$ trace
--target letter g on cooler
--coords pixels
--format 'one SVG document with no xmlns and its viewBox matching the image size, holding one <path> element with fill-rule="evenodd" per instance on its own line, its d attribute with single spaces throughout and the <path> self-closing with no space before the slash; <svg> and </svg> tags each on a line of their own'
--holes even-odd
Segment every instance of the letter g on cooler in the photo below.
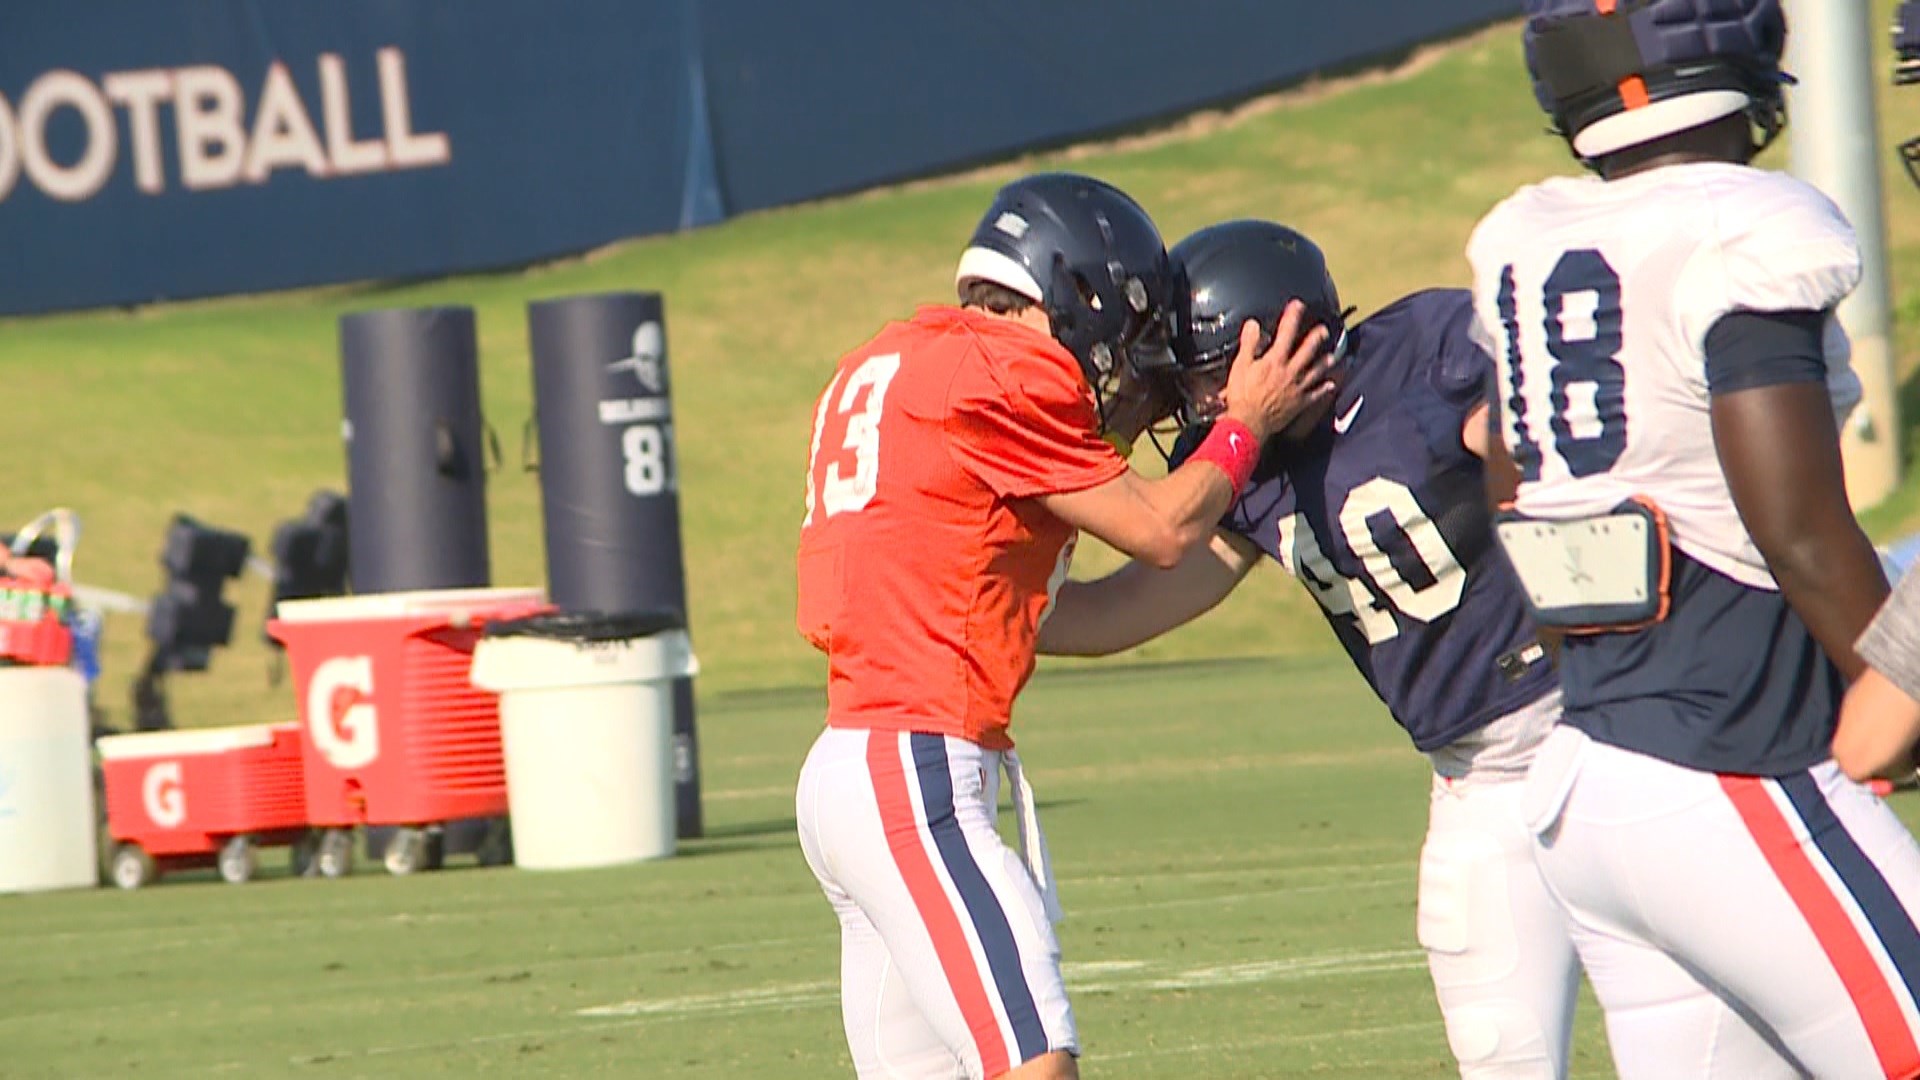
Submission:
<svg viewBox="0 0 1920 1080">
<path fill-rule="evenodd" d="M 307 690 L 306 714 L 309 731 L 317 750 L 332 767 L 344 770 L 360 769 L 370 764 L 379 756 L 378 711 L 370 699 L 374 689 L 372 659 L 365 656 L 343 656 L 326 659 L 316 670 Z"/>
<path fill-rule="evenodd" d="M 163 828 L 176 828 L 183 824 L 187 815 L 181 763 L 177 761 L 161 761 L 150 766 L 143 777 L 142 786 L 143 805 L 148 817 L 154 824 Z"/>
</svg>

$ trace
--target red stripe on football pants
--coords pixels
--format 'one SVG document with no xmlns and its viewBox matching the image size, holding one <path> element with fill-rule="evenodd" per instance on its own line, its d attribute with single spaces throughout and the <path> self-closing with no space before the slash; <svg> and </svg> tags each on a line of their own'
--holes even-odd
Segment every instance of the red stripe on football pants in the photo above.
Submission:
<svg viewBox="0 0 1920 1080">
<path fill-rule="evenodd" d="M 867 759 L 881 821 L 891 854 L 933 944 L 938 959 L 965 1022 L 975 1038 L 985 1076 L 993 1077 L 1005 1073 L 1010 1068 L 1006 1044 L 956 911 L 943 888 L 922 843 L 920 823 L 914 809 L 900 755 L 901 734 L 875 731 L 868 734 Z"/>
<path fill-rule="evenodd" d="M 1762 854 L 1811 929 L 1842 982 L 1862 1022 L 1885 1076 L 1905 1076 L 1909 1064 L 1920 1055 L 1893 990 L 1848 914 L 1819 873 L 1760 777 L 1720 776 L 1720 782 Z"/>
</svg>

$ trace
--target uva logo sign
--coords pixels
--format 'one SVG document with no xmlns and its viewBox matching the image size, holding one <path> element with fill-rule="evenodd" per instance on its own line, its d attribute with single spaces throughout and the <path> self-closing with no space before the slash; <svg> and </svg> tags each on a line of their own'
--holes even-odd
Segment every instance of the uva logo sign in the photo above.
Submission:
<svg viewBox="0 0 1920 1080">
<path fill-rule="evenodd" d="M 303 98 L 286 63 L 274 60 L 257 89 L 246 87 L 225 67 L 206 65 L 111 72 L 97 82 L 69 69 L 42 72 L 11 100 L 0 94 L 0 203 L 16 190 L 22 178 L 50 198 L 74 203 L 93 198 L 115 176 L 124 143 L 136 189 L 147 195 L 161 195 L 173 182 L 193 192 L 263 184 L 280 170 L 300 169 L 316 180 L 449 165 L 452 145 L 445 132 L 415 131 L 404 54 L 389 46 L 376 53 L 379 133 L 356 133 L 346 61 L 340 54 L 321 53 L 317 60 L 318 103 Z M 49 147 L 49 128 L 61 132 L 57 147 Z M 176 159 L 168 163 L 162 148 L 172 147 Z M 75 132 L 80 135 L 77 153 L 69 145 Z"/>
<path fill-rule="evenodd" d="M 374 690 L 373 667 L 370 657 L 361 656 L 332 657 L 321 663 L 309 684 L 306 699 L 306 713 L 309 731 L 315 747 L 328 764 L 337 769 L 348 770 L 363 768 L 379 758 L 378 711 L 370 700 Z"/>
<path fill-rule="evenodd" d="M 177 761 L 164 761 L 152 765 L 145 773 L 142 784 L 143 805 L 147 815 L 154 824 L 162 828 L 177 828 L 185 822 L 187 813 L 181 763 Z"/>
</svg>

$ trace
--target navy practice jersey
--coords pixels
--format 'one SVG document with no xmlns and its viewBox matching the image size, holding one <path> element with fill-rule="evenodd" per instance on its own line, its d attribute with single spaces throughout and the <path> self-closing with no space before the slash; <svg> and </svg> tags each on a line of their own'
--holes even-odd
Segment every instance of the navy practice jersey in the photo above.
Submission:
<svg viewBox="0 0 1920 1080">
<path fill-rule="evenodd" d="M 1557 686 L 1515 583 L 1493 541 L 1480 461 L 1460 444 L 1465 418 L 1480 402 L 1491 361 L 1471 340 L 1472 302 L 1467 290 L 1428 290 L 1394 303 L 1349 330 L 1346 380 L 1331 411 L 1308 440 L 1271 442 L 1254 480 L 1221 524 L 1248 539 L 1302 580 L 1317 601 L 1354 663 L 1420 750 L 1436 749 L 1544 695 Z"/>
</svg>

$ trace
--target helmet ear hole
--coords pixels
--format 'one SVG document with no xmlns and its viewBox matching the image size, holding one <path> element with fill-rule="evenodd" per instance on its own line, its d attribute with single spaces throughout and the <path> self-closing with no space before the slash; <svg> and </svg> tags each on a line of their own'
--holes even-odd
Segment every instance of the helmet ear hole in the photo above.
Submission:
<svg viewBox="0 0 1920 1080">
<path fill-rule="evenodd" d="M 1102 302 L 1099 293 L 1092 283 L 1083 275 L 1077 272 L 1070 275 L 1071 280 L 1080 301 L 1092 310 L 1097 312 L 1101 310 Z"/>
</svg>

